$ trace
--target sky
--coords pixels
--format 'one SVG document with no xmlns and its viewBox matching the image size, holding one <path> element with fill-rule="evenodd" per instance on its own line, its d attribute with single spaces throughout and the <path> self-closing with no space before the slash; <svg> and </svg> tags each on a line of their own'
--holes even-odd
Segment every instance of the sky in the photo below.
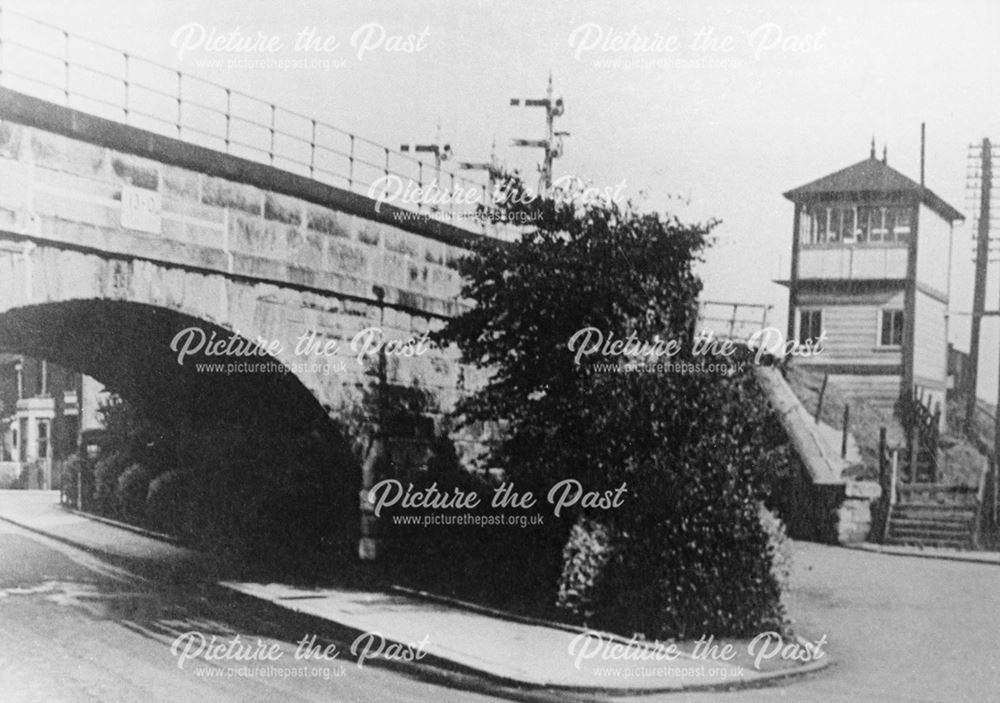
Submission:
<svg viewBox="0 0 1000 703">
<path fill-rule="evenodd" d="M 495 139 L 500 161 L 533 174 L 539 152 L 510 146 L 511 138 L 544 136 L 541 110 L 509 107 L 509 98 L 543 97 L 549 73 L 567 108 L 556 128 L 570 132 L 554 175 L 575 174 L 599 187 L 625 185 L 620 191 L 646 209 L 675 213 L 683 220 L 721 219 L 717 242 L 698 269 L 705 283 L 704 299 L 770 303 L 780 325 L 787 307 L 787 290 L 772 281 L 788 276 L 793 208 L 781 193 L 867 157 L 872 137 L 893 167 L 918 180 L 921 122 L 927 126 L 926 184 L 967 216 L 967 146 L 988 136 L 1000 141 L 1000 93 L 991 67 L 1000 66 L 1000 3 L 988 0 L 673 2 L 478 0 L 363 1 L 153 0 L 2 0 L 4 6 L 164 64 L 238 89 L 390 145 L 434 140 L 438 127 L 459 160 L 485 160 Z M 955 229 L 952 263 L 950 336 L 959 348 L 967 348 L 972 291 L 972 228 L 968 223 Z M 979 394 L 995 399 L 1000 332 L 996 319 L 984 322 L 984 377 Z M 216 36 L 262 37 L 276 52 L 209 51 L 205 40 L 214 31 Z M 250 56 L 318 60 L 313 67 L 252 69 L 226 60 Z M 987 308 L 1000 304 L 1000 265 L 992 266 Z M 318 38 L 319 51 L 295 51 L 296 38 Z"/>
</svg>

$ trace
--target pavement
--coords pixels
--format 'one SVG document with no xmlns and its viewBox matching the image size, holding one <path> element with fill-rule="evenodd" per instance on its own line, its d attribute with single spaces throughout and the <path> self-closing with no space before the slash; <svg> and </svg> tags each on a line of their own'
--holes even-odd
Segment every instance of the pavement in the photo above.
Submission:
<svg viewBox="0 0 1000 703">
<path fill-rule="evenodd" d="M 274 609 L 229 596 L 212 583 L 195 578 L 170 582 L 138 576 L 133 570 L 111 566 L 107 558 L 0 519 L 0 702 L 5 703 L 170 703 L 199 700 L 208 703 L 369 703 L 375 701 L 398 701 L 404 703 L 492 703 L 500 699 L 548 703 L 563 703 L 567 700 L 595 701 L 551 692 L 515 690 L 455 672 L 374 665 L 359 666 L 345 659 L 318 661 L 299 658 L 293 633 L 315 632 L 311 625 Z M 267 652 L 269 656 L 235 660 L 208 653 L 181 662 L 180 655 L 199 639 L 227 643 L 237 639 Z M 40 507 L 33 497 L 20 492 L 16 518 L 41 510 L 60 510 L 52 502 Z M 335 634 L 325 641 L 346 651 L 352 639 Z M 11 502 L 0 493 L 5 515 L 11 515 Z M 23 506 L 24 497 L 36 505 Z"/>
<path fill-rule="evenodd" d="M 992 551 L 978 551 L 951 549 L 942 547 L 895 545 L 886 545 L 863 542 L 843 546 L 850 548 L 881 554 L 900 556 L 937 559 L 972 563 L 1000 565 L 1000 552 Z"/>
<path fill-rule="evenodd" d="M 668 656 L 665 644 L 658 646 L 556 624 L 508 618 L 448 601 L 395 590 L 365 591 L 339 587 L 305 588 L 292 585 L 228 580 L 217 584 L 237 597 L 250 598 L 304 616 L 317 625 L 358 634 L 351 644 L 351 657 L 414 665 L 445 666 L 514 687 L 556 689 L 571 693 L 648 693 L 686 690 L 727 689 L 763 685 L 821 669 L 831 661 L 827 655 L 805 663 L 774 658 L 755 666 L 747 641 L 717 642 L 719 646 L 732 644 L 736 657 L 694 656 L 694 642 L 677 642 L 676 654 Z M 212 579 L 212 563 L 200 554 L 153 537 L 59 508 L 55 492 L 0 492 L 0 519 L 124 564 L 134 561 L 147 565 L 170 563 L 167 573 L 200 573 Z"/>
</svg>

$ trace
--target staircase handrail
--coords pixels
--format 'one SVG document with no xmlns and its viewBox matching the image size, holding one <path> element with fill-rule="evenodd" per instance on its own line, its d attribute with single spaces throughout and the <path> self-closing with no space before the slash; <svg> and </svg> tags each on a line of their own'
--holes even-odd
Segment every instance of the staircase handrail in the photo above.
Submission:
<svg viewBox="0 0 1000 703">
<path fill-rule="evenodd" d="M 891 466 L 890 479 L 887 501 L 888 506 L 886 512 L 883 528 L 882 542 L 885 543 L 889 536 L 892 516 L 892 510 L 896 503 L 896 494 L 898 471 L 898 463 L 899 449 L 890 449 L 891 460 L 890 463 Z"/>
<path fill-rule="evenodd" d="M 973 544 L 976 549 L 980 548 L 982 539 L 983 527 L 984 510 L 986 506 L 986 497 L 987 485 L 992 474 L 992 461 L 989 457 L 984 457 L 983 466 L 980 475 L 976 499 L 976 509 L 974 519 Z M 997 490 L 995 485 L 991 487 L 993 491 Z"/>
</svg>

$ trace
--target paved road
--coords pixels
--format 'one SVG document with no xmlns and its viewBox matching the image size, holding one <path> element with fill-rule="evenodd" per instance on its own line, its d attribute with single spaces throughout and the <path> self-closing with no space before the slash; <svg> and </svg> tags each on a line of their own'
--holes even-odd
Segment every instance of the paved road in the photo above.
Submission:
<svg viewBox="0 0 1000 703">
<path fill-rule="evenodd" d="M 302 666 L 293 660 L 294 645 L 284 639 L 295 629 L 277 615 L 220 600 L 218 592 L 193 582 L 153 583 L 105 563 L 81 551 L 0 521 L 0 703 L 204 701 L 433 701 L 437 702 L 497 700 L 478 692 L 472 679 L 446 674 L 428 681 L 410 672 L 371 666 L 359 669 L 349 661 L 322 663 L 302 677 L 291 670 Z M 797 544 L 790 607 L 800 632 L 815 638 L 825 634 L 836 664 L 816 675 L 757 690 L 645 696 L 636 700 L 680 703 L 714 701 L 888 701 L 942 703 L 1000 700 L 1000 566 L 882 555 L 810 544 Z M 178 634 L 194 631 L 228 640 L 235 636 L 276 646 L 283 656 L 270 675 L 227 673 L 230 664 L 193 660 L 180 670 L 169 648 Z M 512 691 L 490 691 L 499 697 Z"/>
<path fill-rule="evenodd" d="M 157 586 L 106 564 L 78 550 L 0 521 L 0 703 L 63 703 L 247 702 L 320 701 L 489 701 L 497 698 L 427 682 L 407 673 L 368 665 L 362 670 L 349 661 L 321 662 L 302 671 L 302 663 L 293 661 L 295 645 L 277 639 L 285 624 L 223 603 L 192 585 Z M 193 660 L 180 670 L 170 648 L 177 634 L 196 631 L 228 640 L 238 633 L 243 641 L 261 641 L 276 645 L 283 656 L 272 665 L 283 672 L 230 674 L 227 669 L 241 665 Z"/>
<path fill-rule="evenodd" d="M 692 694 L 654 698 L 673 703 L 690 703 L 720 700 L 727 703 L 784 701 L 946 703 L 1000 701 L 1000 566 L 876 554 L 848 549 L 803 543 L 796 545 L 790 608 L 800 631 L 816 638 L 826 633 L 835 665 L 817 674 L 781 687 L 728 693 Z"/>
</svg>

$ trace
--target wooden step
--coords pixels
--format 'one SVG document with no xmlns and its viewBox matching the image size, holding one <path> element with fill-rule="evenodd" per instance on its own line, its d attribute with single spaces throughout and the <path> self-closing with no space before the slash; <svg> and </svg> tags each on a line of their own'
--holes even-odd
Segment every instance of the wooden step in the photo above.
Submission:
<svg viewBox="0 0 1000 703">
<path fill-rule="evenodd" d="M 974 519 L 976 512 L 975 508 L 951 506 L 932 506 L 908 504 L 898 504 L 891 509 L 894 516 L 930 519 Z"/>
<path fill-rule="evenodd" d="M 972 548 L 976 511 L 974 507 L 951 504 L 918 502 L 905 502 L 894 505 L 890 512 L 886 544 L 965 549 Z"/>
<path fill-rule="evenodd" d="M 902 519 L 893 519 L 890 523 L 891 530 L 898 530 L 951 533 L 967 534 L 971 532 L 972 525 L 966 521 L 958 522 L 937 522 Z"/>
<path fill-rule="evenodd" d="M 945 530 L 929 530 L 920 528 L 906 527 L 894 527 L 890 526 L 889 536 L 898 537 L 945 539 L 955 539 L 960 540 L 971 538 L 971 531 Z"/>
<path fill-rule="evenodd" d="M 972 519 L 976 515 L 976 511 L 971 509 L 929 509 L 910 506 L 895 506 L 892 510 L 893 515 L 900 516 L 907 516 L 919 519 L 937 520 L 968 519 Z"/>
<path fill-rule="evenodd" d="M 972 549 L 972 541 L 968 539 L 955 540 L 953 539 L 936 539 L 905 537 L 893 537 L 891 536 L 886 538 L 885 543 L 902 547 L 942 547 L 948 549 Z"/>
</svg>

